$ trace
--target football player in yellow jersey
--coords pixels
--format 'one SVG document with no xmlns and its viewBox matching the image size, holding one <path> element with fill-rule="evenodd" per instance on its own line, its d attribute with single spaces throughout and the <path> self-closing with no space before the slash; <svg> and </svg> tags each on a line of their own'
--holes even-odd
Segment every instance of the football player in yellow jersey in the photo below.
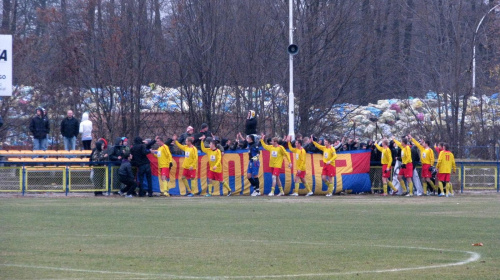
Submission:
<svg viewBox="0 0 500 280">
<path fill-rule="evenodd" d="M 289 154 L 284 147 L 278 144 L 279 140 L 277 137 L 272 138 L 272 145 L 268 145 L 264 142 L 265 136 L 263 133 L 260 140 L 262 147 L 270 152 L 269 166 L 272 170 L 272 184 L 271 191 L 267 196 L 274 196 L 275 186 L 278 185 L 280 192 L 277 196 L 281 196 L 285 195 L 279 175 L 280 175 L 284 157 L 288 160 L 290 169 L 292 166 L 291 160 Z"/>
<path fill-rule="evenodd" d="M 177 140 L 177 135 L 175 135 L 171 138 L 175 141 L 175 143 L 180 149 L 184 151 L 185 155 L 184 161 L 182 165 L 183 170 L 182 179 L 184 185 L 186 189 L 186 194 L 190 197 L 194 196 L 192 192 L 192 189 L 187 181 L 190 180 L 192 184 L 195 184 L 196 173 L 198 165 L 198 152 L 197 148 L 193 145 L 193 141 L 194 141 L 193 137 L 186 137 L 186 145 L 180 144 Z"/>
<path fill-rule="evenodd" d="M 207 172 L 207 179 L 211 180 L 208 186 L 206 197 L 212 196 L 213 192 L 213 188 L 216 186 L 220 187 L 220 184 L 223 183 L 223 187 L 228 191 L 228 196 L 232 195 L 231 189 L 228 184 L 224 182 L 222 170 L 222 152 L 216 147 L 217 143 L 214 139 L 210 141 L 210 148 L 206 148 L 203 142 L 206 136 L 203 136 L 199 139 L 202 140 L 201 147 L 202 151 L 208 156 L 210 169 Z"/>
<path fill-rule="evenodd" d="M 411 149 L 406 138 L 403 138 L 401 143 L 393 136 L 393 140 L 398 146 L 401 150 L 402 164 L 398 175 L 398 179 L 404 192 L 408 192 L 407 191 L 403 178 L 403 176 L 406 180 L 408 185 L 409 194 L 406 196 L 413 196 L 413 184 L 412 180 L 413 174 L 413 165 L 411 155 Z"/>
<path fill-rule="evenodd" d="M 170 196 L 169 192 L 169 188 L 168 184 L 170 180 L 170 168 L 172 164 L 173 160 L 169 147 L 164 142 L 162 137 L 157 136 L 155 139 L 159 146 L 156 154 L 154 154 L 157 159 L 158 157 L 158 166 L 160 173 L 159 179 L 159 183 L 161 194 L 167 197 Z"/>
<path fill-rule="evenodd" d="M 426 140 L 421 144 L 417 141 L 410 135 L 408 136 L 421 152 L 420 159 L 422 166 L 422 170 L 421 174 L 424 179 L 423 186 L 423 191 L 424 195 L 427 195 L 427 183 L 431 186 L 433 190 L 436 190 L 434 183 L 431 178 L 432 178 L 432 173 L 430 169 L 434 164 L 435 159 L 433 150 L 430 147 L 430 141 Z"/>
<path fill-rule="evenodd" d="M 395 193 L 399 192 L 398 191 L 389 179 L 391 175 L 392 161 L 392 153 L 389 147 L 388 146 L 389 142 L 387 139 L 383 139 L 385 140 L 382 140 L 382 148 L 379 144 L 375 143 L 374 144 L 375 146 L 381 153 L 382 174 L 383 190 L 382 196 L 387 196 L 387 185 L 389 185 L 393 191 Z"/>
<path fill-rule="evenodd" d="M 309 196 L 313 195 L 312 189 L 307 183 L 305 179 L 306 169 L 306 154 L 307 154 L 305 150 L 302 146 L 302 140 L 298 138 L 295 142 L 296 148 L 293 148 L 290 142 L 292 136 L 288 136 L 287 140 L 288 144 L 288 147 L 291 152 L 295 154 L 297 172 L 295 176 L 295 187 L 294 192 L 291 196 L 298 196 L 298 192 L 300 187 L 300 182 L 302 182 L 308 192 L 305 196 Z"/>
<path fill-rule="evenodd" d="M 324 183 L 328 185 L 328 190 L 326 196 L 330 197 L 334 191 L 335 182 L 334 181 L 336 174 L 336 165 L 335 161 L 337 156 L 335 149 L 331 144 L 331 140 L 325 138 L 324 142 L 325 146 L 319 144 L 313 140 L 312 141 L 315 147 L 322 151 L 323 151 L 323 161 L 324 163 L 322 171 L 322 179 Z M 341 188 L 335 190 L 335 193 L 339 193 L 343 190 Z M 313 139 L 313 135 L 311 135 L 311 139 Z"/>
<path fill-rule="evenodd" d="M 450 177 L 451 172 L 455 173 L 456 169 L 455 159 L 453 153 L 449 151 L 449 145 L 445 143 L 443 146 L 443 150 L 440 152 L 438 160 L 436 167 L 439 171 L 437 178 L 439 182 L 439 188 L 441 192 L 440 196 L 444 196 L 443 191 L 443 184 L 445 184 L 446 194 L 447 198 L 450 194 L 451 190 Z"/>
</svg>

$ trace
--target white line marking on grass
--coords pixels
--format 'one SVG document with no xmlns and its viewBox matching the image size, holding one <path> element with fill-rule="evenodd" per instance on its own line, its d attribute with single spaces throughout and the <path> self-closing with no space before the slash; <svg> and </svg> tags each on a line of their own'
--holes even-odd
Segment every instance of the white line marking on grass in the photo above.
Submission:
<svg viewBox="0 0 500 280">
<path fill-rule="evenodd" d="M 141 277 L 180 279 L 244 279 L 267 278 L 286 278 L 309 277 L 316 277 L 335 276 L 359 274 L 381 273 L 396 272 L 441 268 L 464 265 L 479 260 L 481 256 L 479 253 L 468 251 L 453 250 L 434 248 L 397 246 L 383 245 L 369 245 L 367 246 L 390 248 L 439 251 L 465 253 L 471 256 L 467 259 L 462 261 L 451 263 L 436 265 L 413 267 L 376 270 L 355 271 L 347 272 L 319 273 L 292 274 L 284 275 L 265 275 L 243 276 L 184 276 L 159 273 L 123 272 L 117 271 L 91 270 L 70 268 L 15 264 L 0 264 L 0 266 L 12 267 L 29 268 L 43 269 L 61 271 L 77 272 L 103 274 L 118 275 L 125 275 Z M 308 244 L 316 244 L 326 245 L 326 243 L 303 243 Z M 265 241 L 254 240 L 253 242 L 263 242 Z M 287 242 L 296 244 L 301 242 Z M 249 240 L 244 240 L 242 241 L 252 242 Z"/>
</svg>

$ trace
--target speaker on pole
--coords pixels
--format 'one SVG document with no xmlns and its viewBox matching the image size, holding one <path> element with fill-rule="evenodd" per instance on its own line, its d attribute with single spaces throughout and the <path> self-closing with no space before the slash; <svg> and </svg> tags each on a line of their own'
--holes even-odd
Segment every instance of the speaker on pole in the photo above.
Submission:
<svg viewBox="0 0 500 280">
<path fill-rule="evenodd" d="M 289 54 L 294 55 L 296 55 L 298 53 L 299 49 L 297 45 L 293 44 L 289 45 L 287 49 Z"/>
</svg>

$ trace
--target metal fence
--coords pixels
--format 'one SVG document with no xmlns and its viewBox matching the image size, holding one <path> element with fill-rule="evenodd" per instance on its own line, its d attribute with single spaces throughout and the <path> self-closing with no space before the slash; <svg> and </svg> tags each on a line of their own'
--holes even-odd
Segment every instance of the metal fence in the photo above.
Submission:
<svg viewBox="0 0 500 280">
<path fill-rule="evenodd" d="M 500 165 L 500 161 L 493 162 L 456 162 L 457 169 L 455 174 L 451 174 L 450 179 L 454 190 L 457 191 L 463 192 L 475 190 L 495 190 L 500 193 L 500 179 L 499 175 Z M 370 177 L 372 184 L 372 192 L 382 192 L 381 166 L 374 166 L 372 165 L 370 169 Z M 421 173 L 421 168 L 417 168 L 419 176 Z"/>
<path fill-rule="evenodd" d="M 53 163 L 45 163 L 42 165 L 36 165 L 25 163 L 0 162 L 0 187 L 0 192 L 16 192 L 24 194 L 28 192 L 59 192 L 67 194 L 71 192 L 90 192 L 101 191 L 111 193 L 120 189 L 120 184 L 117 178 L 117 171 L 119 167 L 107 162 L 101 166 L 88 166 L 88 164 L 74 165 L 68 164 L 64 165 Z M 451 175 L 451 182 L 455 191 L 462 192 L 481 190 L 495 190 L 500 193 L 500 162 L 457 162 L 457 168 L 456 173 Z M 381 171 L 381 166 L 372 165 L 370 169 L 370 176 L 373 192 L 381 192 L 382 188 Z"/>
</svg>

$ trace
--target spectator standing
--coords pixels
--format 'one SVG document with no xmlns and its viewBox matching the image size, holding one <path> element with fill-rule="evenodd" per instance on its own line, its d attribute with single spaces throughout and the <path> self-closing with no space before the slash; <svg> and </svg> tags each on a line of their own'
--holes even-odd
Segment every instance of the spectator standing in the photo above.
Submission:
<svg viewBox="0 0 500 280">
<path fill-rule="evenodd" d="M 90 150 L 91 148 L 92 134 L 92 130 L 93 126 L 91 121 L 89 119 L 89 115 L 86 111 L 82 116 L 82 120 L 79 127 L 79 132 L 82 136 L 82 142 L 83 150 Z"/>
<path fill-rule="evenodd" d="M 192 126 L 188 126 L 186 129 L 186 132 L 180 135 L 178 141 L 180 144 L 185 145 L 185 142 L 188 137 L 192 137 L 193 136 L 194 128 Z"/>
<path fill-rule="evenodd" d="M 67 117 L 62 120 L 61 125 L 61 133 L 63 137 L 64 143 L 64 148 L 66 151 L 75 150 L 76 144 L 76 137 L 78 136 L 79 132 L 79 121 L 74 117 L 73 112 L 72 110 L 68 110 L 67 113 Z"/>
<path fill-rule="evenodd" d="M 139 196 L 145 196 L 145 192 L 142 187 L 142 182 L 145 176 L 147 181 L 148 187 L 148 196 L 151 197 L 153 196 L 152 180 L 152 175 L 151 171 L 150 162 L 147 156 L 151 151 L 151 147 L 156 143 L 155 139 L 147 143 L 149 144 L 144 144 L 141 137 L 136 137 L 134 140 L 134 144 L 130 150 L 130 152 L 133 156 L 131 162 L 132 166 L 138 167 L 137 179 L 140 190 Z"/>
<path fill-rule="evenodd" d="M 209 131 L 209 127 L 208 124 L 204 123 L 201 126 L 200 132 L 196 133 L 194 136 L 194 143 L 193 143 L 197 148 L 199 150 L 201 149 L 201 145 L 203 141 L 200 138 L 206 139 L 204 138 L 212 137 L 212 133 L 213 132 Z"/>
<path fill-rule="evenodd" d="M 245 124 L 245 133 L 246 135 L 250 135 L 257 134 L 257 123 L 256 114 L 254 110 L 249 110 Z"/>
<path fill-rule="evenodd" d="M 48 134 L 50 130 L 49 122 L 45 115 L 44 109 L 39 106 L 36 110 L 36 115 L 32 119 L 30 125 L 30 130 L 34 137 L 33 142 L 33 150 L 41 150 L 46 151 L 48 146 Z"/>
<path fill-rule="evenodd" d="M 130 153 L 130 150 L 125 144 L 128 138 L 124 137 L 119 137 L 115 139 L 114 146 L 110 147 L 108 151 L 109 157 L 109 161 L 113 162 L 116 165 L 120 165 L 125 157 L 125 153 Z M 119 179 L 118 181 L 119 173 L 118 168 L 114 166 L 113 171 L 113 189 L 121 189 L 121 183 Z"/>
</svg>

